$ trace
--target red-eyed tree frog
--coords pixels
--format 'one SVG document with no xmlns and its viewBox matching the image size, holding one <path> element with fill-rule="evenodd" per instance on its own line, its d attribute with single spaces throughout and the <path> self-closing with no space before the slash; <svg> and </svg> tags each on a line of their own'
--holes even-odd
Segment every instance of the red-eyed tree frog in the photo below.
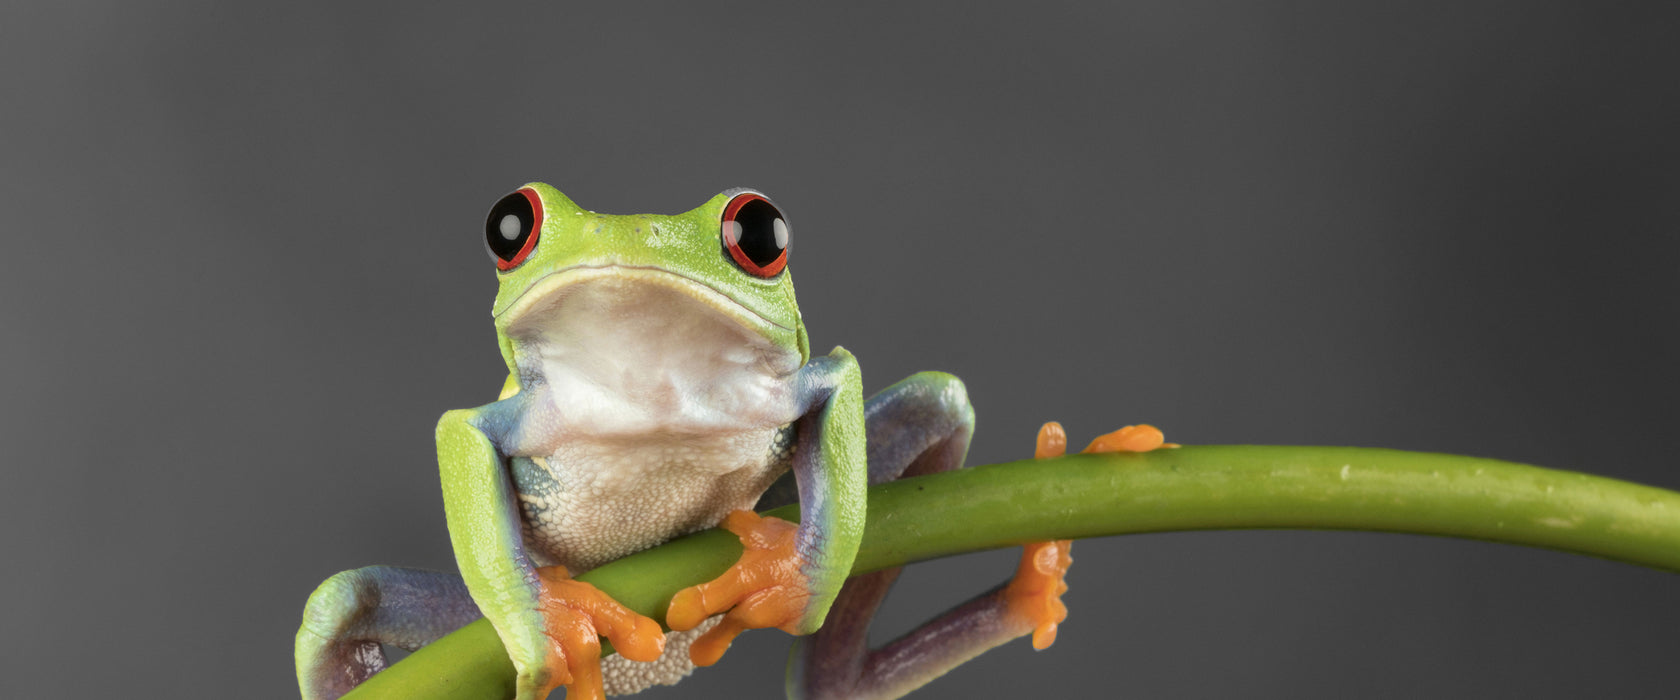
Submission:
<svg viewBox="0 0 1680 700">
<path fill-rule="evenodd" d="M 1068 561 L 1066 541 L 1030 544 L 1012 582 L 965 603 L 880 649 L 867 648 L 866 628 L 898 570 L 846 579 L 863 532 L 867 484 L 962 467 L 975 419 L 962 383 L 948 373 L 918 373 L 864 400 L 858 363 L 844 348 L 813 358 L 787 267 L 791 231 L 786 217 L 764 194 L 748 189 L 730 189 L 685 214 L 614 216 L 585 211 L 551 186 L 533 182 L 498 200 L 487 217 L 485 239 L 500 282 L 492 314 L 508 377 L 496 402 L 444 414 L 435 432 L 448 527 L 460 574 L 372 566 L 335 574 L 310 596 L 296 641 L 297 674 L 304 699 L 337 698 L 387 665 L 381 643 L 414 650 L 482 616 L 488 618 L 512 657 L 520 700 L 540 699 L 562 684 L 571 698 L 597 698 L 672 682 L 717 659 L 742 629 L 774 627 L 802 636 L 787 686 L 793 697 L 898 697 L 990 647 L 1030 632 L 1046 647 L 1065 611 L 1059 600 Z M 679 593 L 667 613 L 670 633 L 569 575 L 720 523 L 741 537 L 747 552 L 721 579 Z M 1161 444 L 1158 431 L 1142 426 L 1101 438 L 1091 449 L 1149 450 Z M 751 512 L 796 499 L 803 509 L 798 526 Z M 1060 428 L 1049 426 L 1040 435 L 1039 457 L 1061 454 Z M 610 639 L 619 654 L 600 660 L 597 634 Z"/>
</svg>

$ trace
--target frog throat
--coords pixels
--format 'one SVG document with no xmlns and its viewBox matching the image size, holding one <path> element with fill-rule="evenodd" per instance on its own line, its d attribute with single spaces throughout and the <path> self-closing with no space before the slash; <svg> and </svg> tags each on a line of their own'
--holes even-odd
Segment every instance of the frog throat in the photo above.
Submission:
<svg viewBox="0 0 1680 700">
<path fill-rule="evenodd" d="M 798 331 L 766 318 L 705 283 L 662 268 L 619 265 L 575 266 L 543 276 L 523 292 L 494 320 L 504 343 L 502 351 L 510 372 L 527 376 L 541 367 L 534 356 L 549 348 L 586 343 L 595 352 L 612 352 L 630 355 L 659 354 L 658 347 L 671 346 L 673 351 L 693 352 L 692 344 L 713 350 L 724 362 L 753 366 L 765 375 L 781 377 L 796 371 L 804 358 Z"/>
</svg>

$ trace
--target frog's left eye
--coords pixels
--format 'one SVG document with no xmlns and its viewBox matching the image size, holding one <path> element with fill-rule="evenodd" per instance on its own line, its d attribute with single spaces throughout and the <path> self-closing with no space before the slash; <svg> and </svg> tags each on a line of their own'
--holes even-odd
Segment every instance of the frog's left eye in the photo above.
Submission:
<svg viewBox="0 0 1680 700">
<path fill-rule="evenodd" d="M 785 219 L 779 210 L 763 196 L 756 193 L 747 192 L 734 197 L 725 207 L 720 225 L 723 245 L 734 262 L 743 270 L 753 275 L 765 278 L 773 277 L 785 269 L 790 232 Z"/>
<path fill-rule="evenodd" d="M 541 200 L 533 189 L 526 187 L 504 196 L 492 208 L 486 220 L 486 242 L 499 270 L 504 271 L 510 270 L 521 264 L 536 246 L 540 233 L 542 218 Z"/>
</svg>

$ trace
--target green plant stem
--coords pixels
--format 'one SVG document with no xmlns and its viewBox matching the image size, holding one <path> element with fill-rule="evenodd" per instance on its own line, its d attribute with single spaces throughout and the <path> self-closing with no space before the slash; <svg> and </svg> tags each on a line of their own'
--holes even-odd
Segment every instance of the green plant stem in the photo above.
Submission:
<svg viewBox="0 0 1680 700">
<path fill-rule="evenodd" d="M 1049 460 L 1024 460 L 899 481 L 870 488 L 868 527 L 852 573 L 857 574 L 923 560 L 1040 540 L 1210 529 L 1341 529 L 1441 535 L 1555 549 L 1680 572 L 1680 493 L 1602 477 L 1472 457 L 1363 448 L 1240 446 L 1198 446 L 1136 454 L 1075 455 Z M 514 670 L 492 628 L 482 619 L 426 647 L 359 686 L 348 698 L 512 698 Z M 671 597 L 682 588 L 716 578 L 740 556 L 740 544 L 727 532 L 715 530 L 680 539 L 580 575 L 637 612 L 661 620 Z M 795 520 L 798 512 L 790 507 L 770 513 Z"/>
</svg>

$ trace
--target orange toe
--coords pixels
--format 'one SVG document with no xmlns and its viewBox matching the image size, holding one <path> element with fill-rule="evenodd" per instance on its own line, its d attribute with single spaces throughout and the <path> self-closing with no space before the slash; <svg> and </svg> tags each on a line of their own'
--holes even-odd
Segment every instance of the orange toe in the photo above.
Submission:
<svg viewBox="0 0 1680 700">
<path fill-rule="evenodd" d="M 747 629 L 778 628 L 794 634 L 807 607 L 810 595 L 808 580 L 801 570 L 804 562 L 794 549 L 797 525 L 777 518 L 764 518 L 751 511 L 739 510 L 730 514 L 721 525 L 741 538 L 744 549 L 741 559 L 716 580 L 681 590 L 672 600 L 667 612 L 667 622 L 673 630 L 691 629 L 711 615 L 728 611 L 718 625 L 696 640 L 690 647 L 691 660 L 698 666 L 709 666 L 719 659 L 735 637 Z"/>
<path fill-rule="evenodd" d="M 1095 438 L 1082 452 L 1087 453 L 1122 452 L 1146 452 L 1166 446 L 1178 447 L 1165 443 L 1162 431 L 1146 423 L 1122 428 Z"/>
<path fill-rule="evenodd" d="M 737 622 L 731 621 L 727 616 L 709 631 L 695 640 L 690 647 L 690 659 L 696 666 L 705 667 L 717 663 L 733 642 L 733 639 L 746 629 Z"/>
<path fill-rule="evenodd" d="M 1067 439 L 1064 428 L 1056 421 L 1044 423 L 1037 436 L 1035 452 L 1035 459 L 1043 459 L 1057 457 L 1064 455 L 1066 451 Z"/>
</svg>

